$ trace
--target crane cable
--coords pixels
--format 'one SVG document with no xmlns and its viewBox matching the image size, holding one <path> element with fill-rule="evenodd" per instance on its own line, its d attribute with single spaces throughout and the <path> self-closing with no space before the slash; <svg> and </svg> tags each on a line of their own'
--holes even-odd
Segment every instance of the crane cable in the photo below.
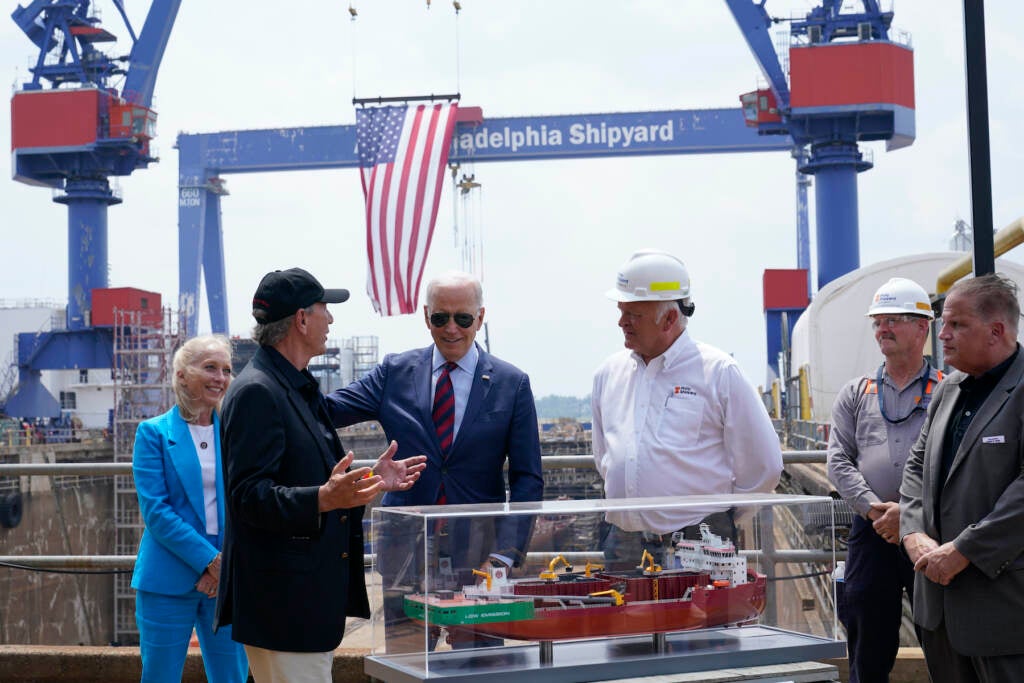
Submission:
<svg viewBox="0 0 1024 683">
<path fill-rule="evenodd" d="M 453 6 L 455 10 L 455 44 L 456 92 L 461 93 L 461 51 L 460 24 L 459 20 L 461 12 L 461 5 L 459 0 L 453 0 Z"/>
<path fill-rule="evenodd" d="M 357 76 L 356 59 L 357 55 L 356 48 L 356 19 L 359 13 L 350 1 L 348 9 L 350 15 L 351 33 L 351 39 L 350 43 L 351 47 L 352 81 L 352 100 L 356 99 L 356 84 Z"/>
<path fill-rule="evenodd" d="M 453 201 L 453 245 L 459 255 L 460 269 L 474 274 L 483 282 L 482 192 L 481 184 L 476 181 L 474 165 L 470 164 L 464 171 L 460 163 L 450 163 Z M 461 46 L 460 17 L 462 8 L 460 0 L 453 0 L 452 5 L 455 11 L 455 52 L 456 92 L 461 92 Z M 429 10 L 430 4 L 428 0 L 427 5 Z"/>
</svg>

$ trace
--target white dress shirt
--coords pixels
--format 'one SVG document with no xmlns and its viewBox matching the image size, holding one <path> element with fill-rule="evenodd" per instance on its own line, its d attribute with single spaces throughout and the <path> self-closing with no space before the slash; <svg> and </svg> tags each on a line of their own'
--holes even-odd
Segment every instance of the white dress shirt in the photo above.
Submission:
<svg viewBox="0 0 1024 683">
<path fill-rule="evenodd" d="M 468 399 L 479 358 L 479 350 L 476 344 L 472 344 L 469 350 L 463 357 L 456 362 L 458 367 L 449 372 L 449 376 L 452 382 L 455 399 L 455 412 L 453 436 L 453 443 L 458 434 L 465 412 L 468 403 Z M 438 378 L 442 368 L 447 362 L 435 345 L 432 352 L 431 399 L 432 404 Z"/>
<path fill-rule="evenodd" d="M 647 364 L 635 353 L 625 349 L 608 358 L 595 374 L 592 395 L 593 423 L 593 448 L 596 467 L 604 480 L 606 498 L 769 492 L 776 488 L 782 469 L 781 446 L 768 414 L 752 386 L 745 379 L 735 361 L 723 351 L 693 340 L 684 331 L 668 350 Z M 650 511 L 608 512 L 607 519 L 623 530 L 669 533 L 700 521 L 709 511 L 690 510 Z"/>
</svg>

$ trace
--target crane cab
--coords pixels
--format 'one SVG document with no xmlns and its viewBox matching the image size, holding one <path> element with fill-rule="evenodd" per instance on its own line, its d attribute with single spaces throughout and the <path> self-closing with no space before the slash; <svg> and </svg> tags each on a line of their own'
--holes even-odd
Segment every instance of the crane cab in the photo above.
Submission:
<svg viewBox="0 0 1024 683">
<path fill-rule="evenodd" d="M 128 103 L 119 99 L 110 104 L 109 117 L 109 138 L 128 138 L 141 141 L 148 141 L 155 137 L 156 114 L 153 110 L 140 105 Z"/>
<path fill-rule="evenodd" d="M 755 128 L 762 124 L 782 122 L 781 116 L 778 109 L 775 96 L 769 87 L 742 94 L 739 97 L 746 125 Z"/>
</svg>

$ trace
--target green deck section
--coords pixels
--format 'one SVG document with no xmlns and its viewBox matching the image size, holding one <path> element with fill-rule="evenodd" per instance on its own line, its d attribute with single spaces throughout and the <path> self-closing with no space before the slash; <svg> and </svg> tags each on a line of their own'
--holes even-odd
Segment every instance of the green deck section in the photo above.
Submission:
<svg viewBox="0 0 1024 683">
<path fill-rule="evenodd" d="M 411 618 L 437 625 L 466 625 L 524 620 L 532 619 L 534 615 L 533 599 L 497 602 L 483 602 L 458 605 L 426 605 L 427 617 L 423 617 L 425 604 L 422 596 L 414 596 L 421 599 L 412 599 L 412 595 L 404 598 L 404 613 Z"/>
</svg>

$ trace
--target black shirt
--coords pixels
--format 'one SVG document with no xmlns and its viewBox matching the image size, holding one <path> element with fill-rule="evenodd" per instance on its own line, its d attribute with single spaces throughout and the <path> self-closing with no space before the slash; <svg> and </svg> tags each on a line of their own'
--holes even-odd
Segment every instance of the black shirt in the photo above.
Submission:
<svg viewBox="0 0 1024 683">
<path fill-rule="evenodd" d="M 1005 360 L 980 376 L 969 376 L 960 383 L 960 395 L 954 408 L 944 436 L 939 482 L 946 482 L 952 463 L 965 434 L 978 411 L 1002 378 L 1019 353 L 1019 344 L 1013 354 Z"/>
<path fill-rule="evenodd" d="M 336 459 L 340 459 L 343 454 L 343 448 L 328 413 L 325 399 L 320 389 L 318 381 L 307 369 L 299 370 L 273 347 L 264 346 L 269 356 L 282 373 L 308 404 L 311 412 L 316 418 L 321 437 L 332 445 Z"/>
</svg>

